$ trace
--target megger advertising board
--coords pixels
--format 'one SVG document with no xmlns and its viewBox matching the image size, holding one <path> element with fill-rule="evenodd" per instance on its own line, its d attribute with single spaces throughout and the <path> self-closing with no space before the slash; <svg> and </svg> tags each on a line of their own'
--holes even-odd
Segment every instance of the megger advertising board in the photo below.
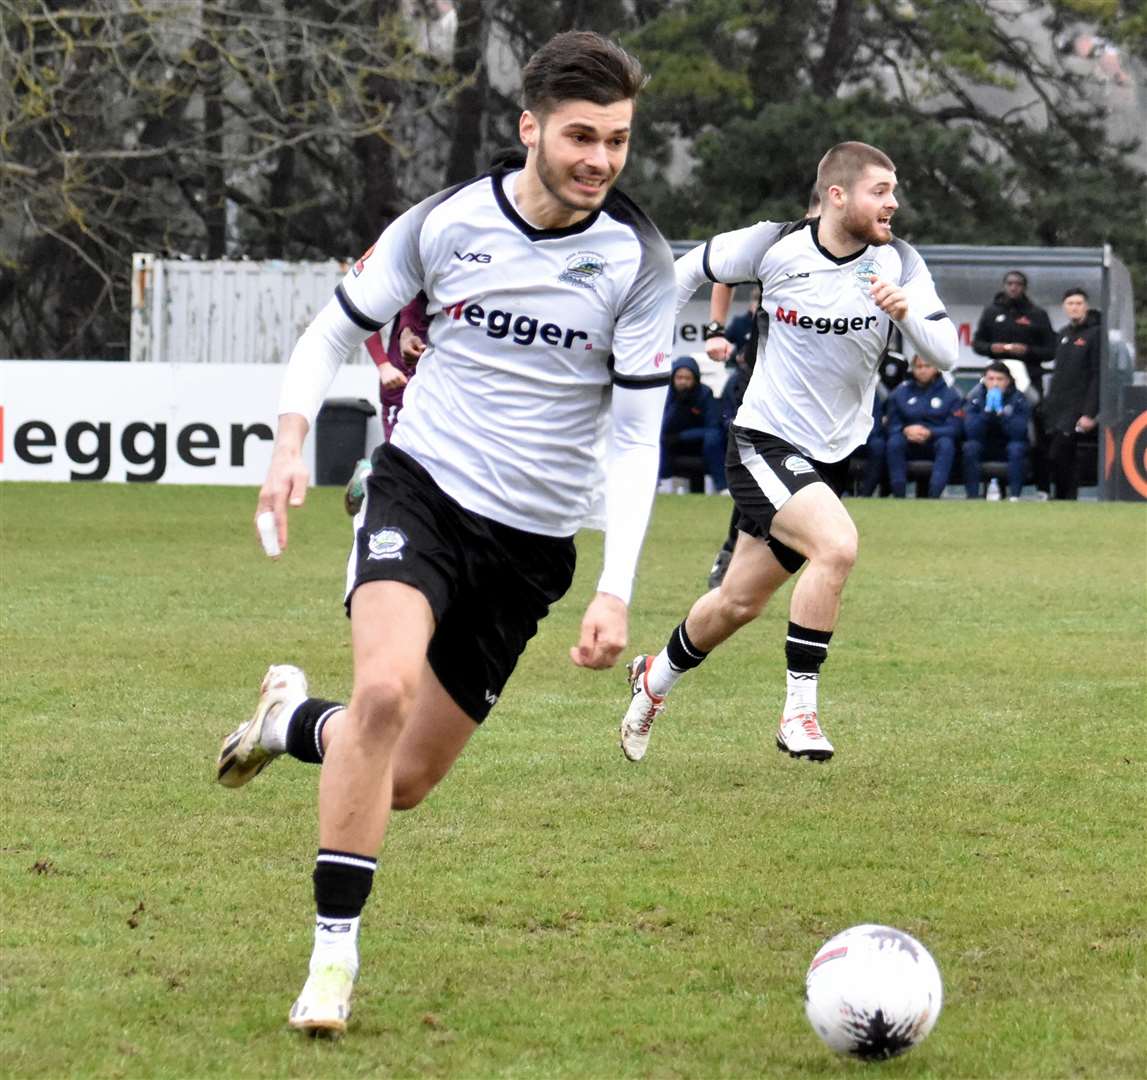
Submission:
<svg viewBox="0 0 1147 1080">
<path fill-rule="evenodd" d="M 0 480 L 150 482 L 261 485 L 270 459 L 283 365 L 148 364 L 42 361 L 0 361 Z M 339 370 L 326 397 L 363 397 L 377 406 L 377 377 L 373 365 L 353 365 Z M 377 416 L 368 423 L 367 444 L 373 447 L 382 437 Z M 314 432 L 305 447 L 306 462 L 314 475 Z"/>
</svg>

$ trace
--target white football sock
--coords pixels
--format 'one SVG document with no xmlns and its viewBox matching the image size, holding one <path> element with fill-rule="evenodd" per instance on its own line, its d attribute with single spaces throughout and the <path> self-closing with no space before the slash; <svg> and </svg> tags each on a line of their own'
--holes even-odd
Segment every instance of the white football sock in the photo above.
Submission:
<svg viewBox="0 0 1147 1080">
<path fill-rule="evenodd" d="M 653 660 L 647 670 L 647 685 L 650 692 L 657 697 L 664 697 L 687 671 L 676 669 L 669 661 L 667 649 L 663 649 Z"/>
<path fill-rule="evenodd" d="M 783 714 L 786 718 L 801 713 L 817 711 L 817 694 L 819 677 L 817 673 L 787 671 L 786 676 L 787 695 Z"/>
<path fill-rule="evenodd" d="M 286 740 L 289 723 L 295 711 L 306 699 L 305 695 L 287 701 L 277 707 L 272 709 L 264 720 L 259 740 L 260 746 L 273 753 L 284 753 L 286 749 Z"/>
<path fill-rule="evenodd" d="M 350 967 L 357 975 L 358 965 L 357 940 L 361 916 L 348 919 L 316 915 L 315 936 L 310 965 L 310 971 L 332 964 Z"/>
</svg>

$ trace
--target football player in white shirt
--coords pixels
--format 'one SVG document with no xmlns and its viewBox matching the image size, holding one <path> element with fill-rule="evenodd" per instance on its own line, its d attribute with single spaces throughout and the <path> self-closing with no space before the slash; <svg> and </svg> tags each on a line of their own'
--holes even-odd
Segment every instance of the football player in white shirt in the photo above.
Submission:
<svg viewBox="0 0 1147 1080">
<path fill-rule="evenodd" d="M 238 788 L 283 752 L 322 766 L 319 788 L 319 849 L 314 871 L 317 918 L 308 978 L 290 1013 L 291 1027 L 331 1035 L 345 1030 L 358 963 L 357 933 L 391 810 L 415 807 L 446 773 L 496 702 L 537 623 L 571 585 L 575 559 L 573 535 L 594 510 L 599 476 L 596 443 L 608 417 L 611 431 L 605 491 L 605 565 L 570 659 L 584 668 L 610 668 L 627 642 L 627 604 L 657 481 L 660 427 L 674 323 L 674 268 L 669 246 L 639 209 L 613 186 L 626 161 L 635 99 L 645 77 L 636 59 L 599 34 L 573 32 L 557 36 L 535 54 L 523 72 L 525 167 L 504 166 L 427 199 L 395 220 L 351 270 L 295 347 L 284 383 L 275 448 L 256 511 L 271 555 L 287 545 L 287 508 L 301 506 L 309 480 L 300 455 L 305 437 L 338 364 L 421 290 L 428 297 L 429 338 L 391 440 L 375 453 L 348 565 L 346 603 L 351 623 L 355 682 L 348 705 L 310 697 L 302 671 L 288 664 L 270 667 L 255 715 L 224 740 L 217 764 L 219 783 Z"/>
<path fill-rule="evenodd" d="M 730 431 L 727 464 L 729 487 L 740 513 L 738 541 L 723 582 L 696 601 L 658 656 L 638 655 L 629 666 L 631 701 L 621 724 L 621 747 L 631 761 L 644 757 L 654 722 L 676 681 L 740 628 L 755 619 L 776 590 L 808 561 L 792 593 L 786 646 L 787 692 L 775 743 L 781 751 L 810 760 L 827 761 L 834 749 L 819 724 L 817 694 L 819 672 L 838 618 L 841 594 L 857 555 L 857 531 L 839 496 L 847 477 L 848 457 L 867 438 L 881 352 L 895 326 L 934 367 L 949 370 L 957 359 L 957 336 L 920 254 L 892 234 L 891 221 L 897 206 L 895 165 L 882 151 L 861 142 L 846 142 L 833 147 L 818 164 L 821 217 L 788 224 L 766 222 L 718 236 L 677 260 L 678 300 L 682 305 L 706 278 L 716 283 L 760 282 L 762 311 L 770 324 L 745 396 Z"/>
</svg>

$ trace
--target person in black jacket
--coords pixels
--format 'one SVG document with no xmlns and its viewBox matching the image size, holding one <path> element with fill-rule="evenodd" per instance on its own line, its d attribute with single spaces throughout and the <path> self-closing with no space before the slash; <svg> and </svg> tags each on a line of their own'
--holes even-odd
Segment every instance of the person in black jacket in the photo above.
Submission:
<svg viewBox="0 0 1147 1080">
<path fill-rule="evenodd" d="M 1072 288 L 1064 295 L 1063 307 L 1069 321 L 1061 330 L 1050 385 L 1041 409 L 1044 452 L 1057 499 L 1075 500 L 1078 496 L 1077 443 L 1080 435 L 1094 431 L 1097 425 L 1099 397 L 1101 330 L 1100 312 L 1089 308 L 1087 293 L 1081 288 Z"/>
<path fill-rule="evenodd" d="M 1025 364 L 1036 399 L 1042 396 L 1042 365 L 1050 362 L 1055 352 L 1055 335 L 1047 312 L 1032 301 L 1026 293 L 1027 279 L 1021 270 L 1009 270 L 1003 278 L 1003 288 L 983 310 L 973 340 L 973 351 L 992 360 L 1019 359 Z"/>
</svg>

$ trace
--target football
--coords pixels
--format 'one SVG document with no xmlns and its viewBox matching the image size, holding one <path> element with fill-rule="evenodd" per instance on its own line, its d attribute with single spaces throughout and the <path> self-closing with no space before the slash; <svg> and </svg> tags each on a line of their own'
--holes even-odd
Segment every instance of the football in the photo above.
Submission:
<svg viewBox="0 0 1147 1080">
<path fill-rule="evenodd" d="M 816 1033 L 833 1051 L 865 1060 L 881 1060 L 901 1054 L 924 1039 L 934 1026 L 942 1006 L 942 984 L 939 969 L 927 949 L 908 933 L 883 925 L 865 924 L 846 929 L 826 942 L 815 955 L 806 974 L 805 1012 Z"/>
</svg>

